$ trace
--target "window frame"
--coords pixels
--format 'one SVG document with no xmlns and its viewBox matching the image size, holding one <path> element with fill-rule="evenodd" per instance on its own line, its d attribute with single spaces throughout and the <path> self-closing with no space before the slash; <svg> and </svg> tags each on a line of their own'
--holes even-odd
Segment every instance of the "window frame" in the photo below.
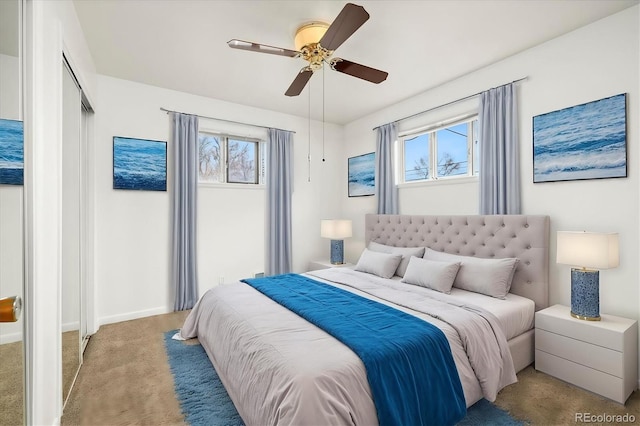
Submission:
<svg viewBox="0 0 640 426">
<path fill-rule="evenodd" d="M 201 179 L 200 173 L 198 173 L 198 186 L 204 186 L 234 188 L 264 188 L 266 177 L 266 145 L 265 141 L 259 138 L 235 135 L 200 129 L 198 133 L 198 139 L 202 135 L 215 137 L 220 139 L 220 162 L 222 163 L 221 180 L 216 182 L 209 181 Z M 255 165 L 254 180 L 251 182 L 231 181 L 229 177 L 230 168 L 229 165 L 229 140 L 241 142 L 246 142 L 255 144 L 255 154 L 254 161 Z M 201 146 L 198 142 L 198 150 Z"/>
<path fill-rule="evenodd" d="M 397 179 L 398 185 L 411 185 L 451 181 L 460 182 L 466 180 L 477 180 L 480 170 L 476 173 L 475 154 L 476 148 L 474 142 L 474 135 L 477 134 L 478 118 L 478 113 L 472 113 L 416 129 L 400 133 L 398 137 L 398 168 Z M 438 176 L 438 160 L 437 137 L 436 135 L 438 131 L 453 127 L 465 123 L 468 125 L 467 132 L 467 172 L 464 174 Z M 406 163 L 405 142 L 425 134 L 428 139 L 429 167 L 429 176 L 424 179 L 406 180 L 407 165 Z"/>
</svg>

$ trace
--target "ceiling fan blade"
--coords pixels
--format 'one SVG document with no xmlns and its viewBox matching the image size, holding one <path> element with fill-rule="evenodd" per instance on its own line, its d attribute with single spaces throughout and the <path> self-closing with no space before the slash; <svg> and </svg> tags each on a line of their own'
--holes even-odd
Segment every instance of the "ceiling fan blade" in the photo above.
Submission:
<svg viewBox="0 0 640 426">
<path fill-rule="evenodd" d="M 252 51 L 271 54 L 290 57 L 297 57 L 300 53 L 300 52 L 292 50 L 261 44 L 245 41 L 234 39 L 227 42 L 228 46 L 232 48 L 237 49 Z"/>
<path fill-rule="evenodd" d="M 359 64 L 339 58 L 334 58 L 330 63 L 332 69 L 339 72 L 343 73 L 374 83 L 378 84 L 386 80 L 388 73 L 383 71 Z"/>
<path fill-rule="evenodd" d="M 285 93 L 286 96 L 298 96 L 302 91 L 313 74 L 311 67 L 306 67 L 301 70 Z"/>
<path fill-rule="evenodd" d="M 320 45 L 326 49 L 331 51 L 336 49 L 369 19 L 369 15 L 363 7 L 348 2 L 327 30 L 320 41 Z"/>
</svg>

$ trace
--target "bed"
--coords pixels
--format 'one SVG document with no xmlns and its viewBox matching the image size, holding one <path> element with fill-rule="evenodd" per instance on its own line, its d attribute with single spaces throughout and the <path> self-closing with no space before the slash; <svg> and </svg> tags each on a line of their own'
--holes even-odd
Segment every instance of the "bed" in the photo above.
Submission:
<svg viewBox="0 0 640 426">
<path fill-rule="evenodd" d="M 464 394 L 467 408 L 482 398 L 492 400 L 501 389 L 515 380 L 515 373 L 533 362 L 533 316 L 535 311 L 548 306 L 548 257 L 549 217 L 528 215 L 450 216 L 365 215 L 365 239 L 368 248 L 373 243 L 401 248 L 427 247 L 435 252 L 489 259 L 518 258 L 508 295 L 501 299 L 454 288 L 447 294 L 400 282 L 400 277 L 383 278 L 362 272 L 336 268 L 304 274 L 313 279 L 381 303 L 420 318 L 438 327 L 449 342 Z M 378 424 L 378 416 L 363 362 L 351 349 L 327 333 L 243 282 L 215 287 L 204 294 L 187 318 L 180 332 L 182 338 L 198 337 L 241 416 L 246 424 Z M 462 309 L 487 312 L 484 322 L 491 323 L 498 343 L 487 349 L 481 345 L 471 351 L 492 352 L 502 359 L 489 361 L 498 370 L 489 372 L 489 366 L 477 364 L 467 347 L 472 336 L 460 334 L 457 316 L 448 312 L 461 312 L 461 317 L 468 314 Z M 417 301 L 428 300 L 448 307 L 436 315 L 423 312 Z"/>
</svg>

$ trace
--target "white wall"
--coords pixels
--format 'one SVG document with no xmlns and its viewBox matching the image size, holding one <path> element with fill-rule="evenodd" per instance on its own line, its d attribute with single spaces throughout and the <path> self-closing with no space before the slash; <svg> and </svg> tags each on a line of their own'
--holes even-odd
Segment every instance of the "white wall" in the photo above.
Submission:
<svg viewBox="0 0 640 426">
<path fill-rule="evenodd" d="M 20 77 L 19 58 L 15 56 L 0 54 L 0 118 L 16 120 L 21 120 L 19 108 Z"/>
<path fill-rule="evenodd" d="M 376 135 L 375 127 L 449 102 L 479 91 L 478 86 L 468 83 L 464 83 L 461 78 L 456 84 L 447 84 L 360 119 L 345 126 L 345 140 L 350 141 L 346 148 L 346 156 L 350 157 L 368 152 L 375 151 Z M 399 208 L 401 214 L 477 214 L 479 202 L 477 186 L 479 180 L 473 177 L 443 182 L 431 182 L 407 184 L 401 184 L 399 188 Z M 343 214 L 353 220 L 354 237 L 345 241 L 345 258 L 351 262 L 356 262 L 364 246 L 364 213 L 376 213 L 376 198 L 372 197 L 346 198 L 346 187 L 343 191 L 345 201 L 342 207 Z M 438 109 L 411 119 L 399 122 L 398 127 L 399 134 L 458 117 L 466 116 L 477 111 L 477 100 L 469 100 Z M 346 177 L 347 170 L 345 166 L 342 172 Z"/>
<path fill-rule="evenodd" d="M 98 94 L 101 108 L 96 115 L 95 142 L 95 173 L 96 195 L 95 234 L 95 271 L 99 322 L 103 324 L 171 311 L 174 299 L 169 280 L 170 242 L 170 197 L 172 186 L 172 169 L 168 169 L 168 192 L 126 191 L 112 189 L 112 137 L 119 136 L 168 141 L 170 129 L 169 116 L 160 107 L 190 113 L 292 130 L 296 132 L 294 139 L 293 228 L 293 270 L 305 271 L 309 259 L 328 255 L 328 243 L 319 237 L 319 224 L 321 219 L 334 216 L 339 209 L 335 189 L 344 183 L 339 172 L 342 155 L 342 127 L 326 124 L 325 131 L 327 162 L 321 162 L 321 123 L 312 122 L 311 143 L 311 180 L 308 171 L 308 123 L 307 119 L 215 100 L 104 76 L 98 76 Z M 265 235 L 265 189 L 209 186 L 198 188 L 198 261 L 200 294 L 222 281 L 229 282 L 264 271 Z M 199 127 L 204 130 L 227 132 L 244 136 L 265 137 L 265 130 L 202 119 Z M 168 142 L 168 164 L 172 162 L 172 144 Z"/>
<path fill-rule="evenodd" d="M 637 158 L 640 153 L 639 90 L 639 24 L 640 6 L 636 6 L 521 53 L 354 122 L 345 126 L 345 139 L 350 141 L 346 157 L 375 150 L 375 133 L 371 129 L 376 126 L 526 76 L 527 80 L 519 84 L 520 165 L 522 184 L 522 214 L 545 214 L 551 217 L 550 303 L 570 304 L 569 267 L 555 264 L 556 249 L 555 236 L 557 230 L 584 230 L 620 233 L 620 267 L 600 272 L 600 312 L 638 319 L 640 308 L 639 282 L 640 276 L 638 261 L 640 254 L 638 217 L 640 188 Z M 627 92 L 627 146 L 628 178 L 532 184 L 532 116 L 614 95 Z M 465 214 L 478 213 L 477 182 L 456 185 L 434 185 L 400 189 L 400 212 L 419 214 Z M 374 199 L 348 199 L 342 211 L 354 221 L 356 236 L 346 244 L 349 261 L 356 261 L 363 246 L 363 213 L 375 212 Z M 401 130 L 437 121 L 444 115 L 454 116 L 474 108 L 468 101 L 402 123 Z"/>
</svg>

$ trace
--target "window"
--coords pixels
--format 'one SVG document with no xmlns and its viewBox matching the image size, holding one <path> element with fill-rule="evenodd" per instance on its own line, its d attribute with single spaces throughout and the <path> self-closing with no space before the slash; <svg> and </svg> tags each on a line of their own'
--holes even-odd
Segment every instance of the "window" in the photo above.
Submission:
<svg viewBox="0 0 640 426">
<path fill-rule="evenodd" d="M 226 183 L 249 184 L 262 184 L 264 179 L 264 146 L 260 141 L 237 137 L 207 133 L 199 133 L 199 183 Z"/>
<path fill-rule="evenodd" d="M 402 153 L 403 171 L 402 182 L 408 182 L 426 181 L 447 178 L 477 176 L 479 172 L 478 162 L 477 118 L 476 116 L 455 122 L 444 127 L 435 127 L 425 132 L 417 134 L 410 134 L 400 138 Z"/>
</svg>

